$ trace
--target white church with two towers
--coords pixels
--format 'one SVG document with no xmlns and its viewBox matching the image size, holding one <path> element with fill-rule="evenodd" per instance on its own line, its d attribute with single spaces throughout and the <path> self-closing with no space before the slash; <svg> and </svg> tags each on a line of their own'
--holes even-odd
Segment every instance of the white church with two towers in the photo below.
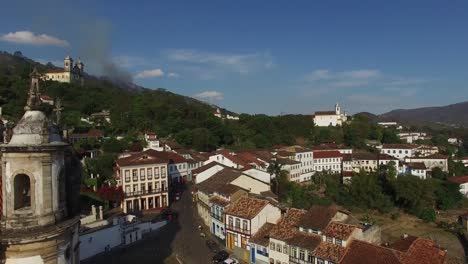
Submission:
<svg viewBox="0 0 468 264">
<path fill-rule="evenodd" d="M 74 65 L 73 59 L 69 56 L 64 57 L 64 67 L 51 70 L 45 73 L 44 80 L 49 80 L 66 83 L 74 83 L 83 84 L 84 80 L 84 64 L 78 59 Z"/>
</svg>

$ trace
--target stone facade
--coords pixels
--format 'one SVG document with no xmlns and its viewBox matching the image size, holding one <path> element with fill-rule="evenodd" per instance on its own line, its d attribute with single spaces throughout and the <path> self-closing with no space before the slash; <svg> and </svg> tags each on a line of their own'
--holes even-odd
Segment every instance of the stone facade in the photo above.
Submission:
<svg viewBox="0 0 468 264">
<path fill-rule="evenodd" d="M 39 75 L 35 69 L 32 74 L 31 86 L 25 114 L 13 130 L 13 135 L 9 143 L 0 145 L 2 177 L 1 179 L 2 209 L 0 221 L 0 261 L 7 263 L 29 263 L 72 264 L 79 263 L 79 251 L 78 234 L 79 218 L 68 213 L 67 206 L 67 193 L 67 178 L 65 164 L 65 151 L 68 145 L 62 141 L 60 136 L 45 115 L 40 111 L 41 107 L 39 87 Z"/>
</svg>

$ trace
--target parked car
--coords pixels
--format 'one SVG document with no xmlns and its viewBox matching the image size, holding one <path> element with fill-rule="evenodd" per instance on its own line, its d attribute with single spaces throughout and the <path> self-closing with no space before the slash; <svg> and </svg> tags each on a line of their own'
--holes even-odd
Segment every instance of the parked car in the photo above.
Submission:
<svg viewBox="0 0 468 264">
<path fill-rule="evenodd" d="M 229 253 L 223 250 L 218 252 L 213 256 L 212 260 L 212 264 L 213 263 L 215 264 L 222 263 L 227 259 L 229 258 Z"/>
<path fill-rule="evenodd" d="M 233 258 L 229 258 L 223 261 L 225 262 L 222 263 L 227 264 L 239 264 L 239 261 L 237 259 Z"/>
</svg>

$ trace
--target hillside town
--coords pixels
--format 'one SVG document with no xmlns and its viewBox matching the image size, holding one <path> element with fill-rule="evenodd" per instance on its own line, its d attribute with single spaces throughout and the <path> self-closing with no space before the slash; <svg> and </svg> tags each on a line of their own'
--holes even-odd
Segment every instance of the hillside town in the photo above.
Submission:
<svg viewBox="0 0 468 264">
<path fill-rule="evenodd" d="M 377 124 L 383 127 L 392 126 L 398 143 L 377 144 L 370 140 L 363 149 L 333 142 L 311 145 L 278 145 L 267 148 L 236 151 L 224 147 L 205 153 L 185 147 L 170 138 L 161 138 L 153 131 L 140 131 L 135 142 L 127 149 L 120 149 L 114 160 L 102 160 L 109 148 L 114 149 L 124 137 L 109 137 L 101 127 L 112 122 L 108 110 L 80 118 L 89 125 L 87 130 L 64 128 L 60 126 L 59 114 L 55 123 L 43 113 L 44 106 L 57 101 L 41 93 L 42 76 L 35 68 L 30 75 L 30 87 L 23 117 L 14 127 L 3 131 L 1 196 L 2 222 L 1 239 L 7 261 L 20 259 L 21 248 L 26 244 L 30 247 L 28 260 L 45 258 L 50 253 L 40 245 L 47 242 L 60 249 L 55 256 L 67 263 L 104 263 L 105 259 L 137 254 L 140 243 L 148 243 L 168 231 L 179 219 L 190 223 L 185 226 L 187 243 L 206 244 L 208 254 L 175 252 L 170 255 L 180 263 L 198 263 L 212 261 L 218 263 L 263 263 L 267 264 L 302 263 L 321 264 L 346 263 L 458 263 L 462 258 L 451 243 L 443 245 L 437 236 L 401 230 L 389 238 L 386 223 L 377 221 L 361 211 L 331 198 L 330 185 L 338 190 L 363 191 L 358 185 L 369 185 L 364 181 L 386 177 L 382 188 L 406 179 L 422 185 L 435 178 L 456 186 L 455 193 L 443 194 L 468 199 L 468 175 L 454 175 L 453 164 L 466 168 L 466 159 L 430 143 L 431 135 L 423 132 L 413 132 L 396 123 Z M 342 115 L 338 103 L 335 114 L 329 114 L 329 127 L 338 127 L 353 123 L 353 117 Z M 437 220 L 435 208 L 424 208 L 418 215 L 422 226 Z M 466 232 L 466 213 L 451 216 L 455 221 L 450 224 Z M 445 146 L 463 147 L 461 138 L 448 138 Z M 376 197 L 370 197 L 377 206 L 361 207 L 383 212 Z M 403 207 L 390 216 L 397 222 Z M 321 112 L 316 112 L 309 117 L 315 121 Z M 26 168 L 21 165 L 24 159 L 30 160 Z M 62 241 L 46 242 L 55 237 L 60 237 Z M 107 170 L 109 175 L 101 175 L 95 172 Z M 63 110 L 55 102 L 55 112 Z M 30 182 L 40 181 L 42 188 Z M 81 202 L 81 211 L 73 206 Z M 64 181 L 63 173 L 70 174 Z M 418 191 L 410 186 L 409 192 Z M 215 118 L 220 111 L 213 111 Z"/>
<path fill-rule="evenodd" d="M 0 264 L 461 264 L 468 263 L 468 33 L 468 1 L 192 1 L 106 1 L 2 0 L 0 20 Z"/>
</svg>

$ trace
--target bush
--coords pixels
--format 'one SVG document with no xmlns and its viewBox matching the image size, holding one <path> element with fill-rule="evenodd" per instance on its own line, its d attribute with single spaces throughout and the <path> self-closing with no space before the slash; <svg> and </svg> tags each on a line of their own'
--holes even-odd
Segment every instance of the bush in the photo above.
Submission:
<svg viewBox="0 0 468 264">
<path fill-rule="evenodd" d="M 423 209 L 419 217 L 425 222 L 434 222 L 436 219 L 436 213 L 434 209 L 430 208 L 431 209 L 428 208 L 424 209 Z"/>
</svg>

